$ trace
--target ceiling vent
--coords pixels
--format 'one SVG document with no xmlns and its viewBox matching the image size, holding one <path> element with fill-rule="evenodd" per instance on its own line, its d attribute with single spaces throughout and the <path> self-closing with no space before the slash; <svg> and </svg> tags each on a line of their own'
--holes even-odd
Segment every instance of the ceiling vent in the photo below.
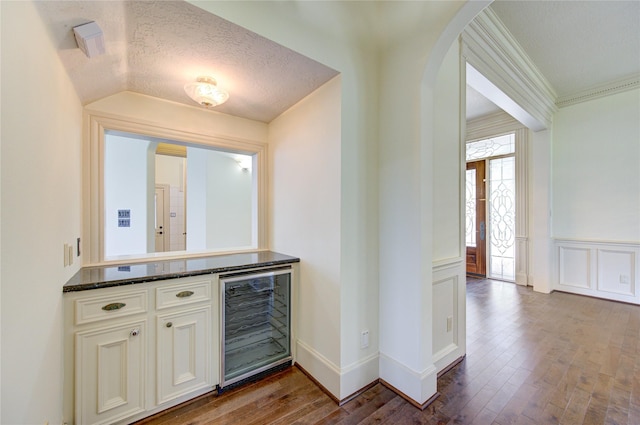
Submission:
<svg viewBox="0 0 640 425">
<path fill-rule="evenodd" d="M 94 22 L 90 22 L 85 24 L 77 26 L 73 28 L 74 33 L 78 46 L 85 54 L 89 58 L 100 55 L 105 53 L 105 49 L 103 33 L 99 26 Z"/>
</svg>

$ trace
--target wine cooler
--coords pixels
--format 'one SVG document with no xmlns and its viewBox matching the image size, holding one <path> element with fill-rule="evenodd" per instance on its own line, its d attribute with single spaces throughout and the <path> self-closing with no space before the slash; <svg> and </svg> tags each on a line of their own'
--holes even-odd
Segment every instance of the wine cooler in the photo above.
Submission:
<svg viewBox="0 0 640 425">
<path fill-rule="evenodd" d="M 291 362 L 291 267 L 221 276 L 220 281 L 222 309 L 221 350 L 221 388 L 243 381 L 274 368 Z"/>
</svg>

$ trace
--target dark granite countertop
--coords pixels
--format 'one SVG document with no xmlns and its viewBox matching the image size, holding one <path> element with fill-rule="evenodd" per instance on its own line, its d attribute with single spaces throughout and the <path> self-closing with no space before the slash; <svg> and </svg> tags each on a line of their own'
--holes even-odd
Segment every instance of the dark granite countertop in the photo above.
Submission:
<svg viewBox="0 0 640 425">
<path fill-rule="evenodd" d="M 299 262 L 299 258 L 269 251 L 268 251 L 180 259 L 164 260 L 139 263 L 86 267 L 81 268 L 63 287 L 63 292 L 71 292 L 126 285 L 207 274 L 220 273 Z"/>
</svg>

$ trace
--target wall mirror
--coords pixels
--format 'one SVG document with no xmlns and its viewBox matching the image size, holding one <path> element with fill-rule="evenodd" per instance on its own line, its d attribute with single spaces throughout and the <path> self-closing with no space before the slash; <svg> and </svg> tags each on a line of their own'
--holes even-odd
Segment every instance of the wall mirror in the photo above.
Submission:
<svg viewBox="0 0 640 425">
<path fill-rule="evenodd" d="M 263 193 L 265 169 L 265 145 L 255 142 L 237 141 L 172 132 L 171 138 L 161 137 L 163 129 L 135 124 L 134 128 L 92 116 L 91 158 L 89 182 L 91 180 L 89 246 L 91 263 L 203 254 L 247 251 L 261 248 L 264 240 L 264 210 Z"/>
</svg>

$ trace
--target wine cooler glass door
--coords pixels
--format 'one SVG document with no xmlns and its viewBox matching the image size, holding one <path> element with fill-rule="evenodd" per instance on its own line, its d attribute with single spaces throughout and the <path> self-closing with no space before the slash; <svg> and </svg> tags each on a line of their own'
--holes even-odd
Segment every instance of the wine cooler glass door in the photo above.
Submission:
<svg viewBox="0 0 640 425">
<path fill-rule="evenodd" d="M 290 337 L 290 301 L 291 273 L 290 269 L 249 275 L 229 277 L 221 279 L 223 325 L 222 334 L 222 387 L 234 383 L 291 360 Z"/>
</svg>

